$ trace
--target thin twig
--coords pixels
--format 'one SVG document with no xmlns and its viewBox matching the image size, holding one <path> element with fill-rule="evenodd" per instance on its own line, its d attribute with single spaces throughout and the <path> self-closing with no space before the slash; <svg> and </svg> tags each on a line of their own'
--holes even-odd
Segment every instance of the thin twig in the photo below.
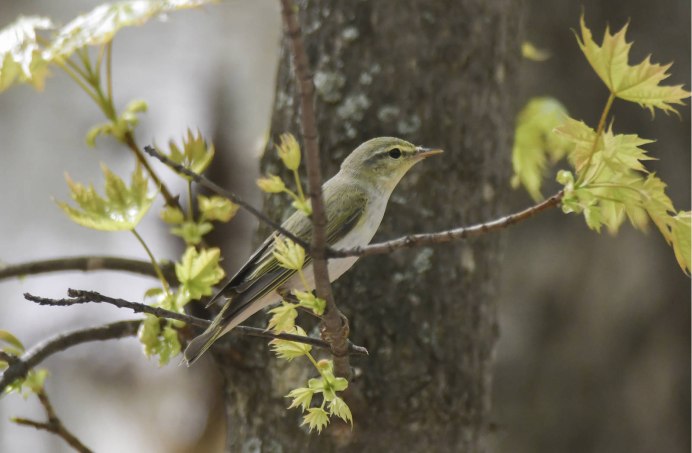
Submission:
<svg viewBox="0 0 692 453">
<path fill-rule="evenodd" d="M 502 229 L 530 218 L 539 213 L 550 208 L 557 207 L 565 194 L 562 190 L 547 199 L 522 211 L 488 222 L 434 233 L 414 234 L 387 241 L 354 248 L 328 251 L 330 257 L 364 256 L 390 253 L 398 249 L 418 247 L 461 240 L 482 235 Z"/>
<path fill-rule="evenodd" d="M 0 351 L 0 361 L 3 361 L 7 363 L 7 364 L 11 364 L 16 362 L 19 360 L 17 356 L 8 353 L 4 351 Z"/>
<path fill-rule="evenodd" d="M 11 265 L 0 265 L 0 280 L 17 277 L 62 271 L 89 271 L 108 270 L 123 271 L 156 277 L 156 273 L 150 262 L 125 258 L 105 256 L 78 256 L 28 262 Z M 166 279 L 170 284 L 176 284 L 176 280 L 173 263 L 167 262 L 158 263 Z"/>
<path fill-rule="evenodd" d="M 24 294 L 25 299 L 40 305 L 55 306 L 69 306 L 87 303 L 106 303 L 117 307 L 130 309 L 137 313 L 148 313 L 160 318 L 172 319 L 181 321 L 198 327 L 205 328 L 211 323 L 208 320 L 167 310 L 159 307 L 155 307 L 144 304 L 106 296 L 94 291 L 68 289 L 68 296 L 71 298 L 61 299 L 55 299 L 36 296 L 29 293 Z"/>
<path fill-rule="evenodd" d="M 149 174 L 157 187 L 159 187 L 166 201 L 166 205 L 171 206 L 179 206 L 178 197 L 174 197 L 153 169 L 149 164 L 136 142 L 131 132 L 127 132 L 124 137 L 124 142 L 132 151 L 140 164 L 142 164 L 145 169 Z"/>
<path fill-rule="evenodd" d="M 334 369 L 337 376 L 350 377 L 350 368 L 347 351 L 349 329 L 347 320 L 339 310 L 334 300 L 328 271 L 326 247 L 326 228 L 327 220 L 322 192 L 322 179 L 320 166 L 318 136 L 314 106 L 315 102 L 315 90 L 308 59 L 304 46 L 300 26 L 295 10 L 295 6 L 293 0 L 281 0 L 282 16 L 286 35 L 289 41 L 294 72 L 300 98 L 300 124 L 305 150 L 308 182 L 312 211 L 312 238 L 310 253 L 312 258 L 316 295 L 328 302 L 324 316 L 322 334 L 323 338 L 330 343 L 334 361 Z"/>
<path fill-rule="evenodd" d="M 33 427 L 37 429 L 47 431 L 57 435 L 62 438 L 72 447 L 77 451 L 83 453 L 91 453 L 92 451 L 87 447 L 73 434 L 66 428 L 56 413 L 44 389 L 42 389 L 36 394 L 46 413 L 47 418 L 47 422 L 37 422 L 32 420 L 21 418 L 14 418 L 11 420 L 18 424 Z"/>
<path fill-rule="evenodd" d="M 156 158 L 163 163 L 175 171 L 191 178 L 196 182 L 211 191 L 230 200 L 243 208 L 261 221 L 273 228 L 288 238 L 300 245 L 308 252 L 311 246 L 305 241 L 284 228 L 278 223 L 269 218 L 263 213 L 234 193 L 221 187 L 207 178 L 190 170 L 182 165 L 173 161 L 166 156 L 150 146 L 145 146 L 144 151 L 151 156 Z"/>
</svg>

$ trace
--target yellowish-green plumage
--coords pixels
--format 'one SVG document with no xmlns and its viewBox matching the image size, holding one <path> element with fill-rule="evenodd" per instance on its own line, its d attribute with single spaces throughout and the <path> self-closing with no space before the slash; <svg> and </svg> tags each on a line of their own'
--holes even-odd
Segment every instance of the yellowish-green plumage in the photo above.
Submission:
<svg viewBox="0 0 692 453">
<path fill-rule="evenodd" d="M 323 185 L 323 192 L 327 222 L 327 245 L 338 249 L 367 245 L 379 227 L 391 193 L 404 175 L 413 165 L 429 155 L 439 154 L 441 150 L 422 148 L 400 139 L 391 137 L 381 137 L 367 141 L 354 150 L 344 161 L 339 172 Z M 296 271 L 281 267 L 273 254 L 275 231 L 255 252 L 245 264 L 218 294 L 227 298 L 225 305 L 207 330 L 190 342 L 185 352 L 185 359 L 189 366 L 202 355 L 218 338 L 261 309 L 281 300 L 280 294 L 295 288 L 303 288 Z M 312 224 L 310 218 L 300 211 L 296 211 L 282 224 L 284 228 L 307 242 L 311 240 Z M 347 257 L 328 261 L 330 280 L 334 281 L 354 264 L 358 257 Z M 303 272 L 310 287 L 314 288 L 310 257 L 306 256 Z"/>
</svg>

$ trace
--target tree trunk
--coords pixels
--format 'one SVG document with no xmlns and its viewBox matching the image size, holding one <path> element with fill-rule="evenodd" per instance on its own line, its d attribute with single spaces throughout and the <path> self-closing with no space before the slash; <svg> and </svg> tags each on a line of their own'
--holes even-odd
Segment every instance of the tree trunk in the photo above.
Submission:
<svg viewBox="0 0 692 453">
<path fill-rule="evenodd" d="M 362 141 L 376 136 L 394 135 L 424 146 L 440 146 L 446 153 L 420 164 L 406 176 L 393 195 L 376 239 L 385 239 L 407 233 L 437 230 L 492 218 L 504 212 L 502 202 L 507 188 L 513 109 L 511 102 L 518 59 L 521 3 L 504 0 L 396 0 L 360 1 L 311 0 L 301 2 L 301 21 L 317 89 L 318 126 L 324 175 L 333 176 L 343 158 Z M 298 410 L 286 410 L 289 401 L 283 397 L 292 388 L 303 385 L 312 368 L 299 360 L 289 365 L 273 358 L 264 342 L 235 338 L 230 350 L 215 354 L 226 381 L 225 392 L 229 432 L 229 451 L 484 451 L 484 437 L 488 435 L 493 351 L 498 334 L 495 300 L 499 271 L 499 235 L 459 244 L 402 251 L 389 255 L 364 258 L 334 285 L 337 303 L 350 320 L 352 342 L 367 347 L 371 356 L 352 358 L 355 375 L 349 402 L 355 421 L 353 429 L 335 421 L 320 435 L 309 435 L 299 427 L 301 416 Z M 298 135 L 298 101 L 287 48 L 284 41 L 271 128 L 273 137 L 286 130 Z M 267 211 L 279 219 L 285 214 L 287 201 L 278 195 L 268 199 Z M 263 172 L 281 173 L 273 151 L 263 161 Z"/>
</svg>

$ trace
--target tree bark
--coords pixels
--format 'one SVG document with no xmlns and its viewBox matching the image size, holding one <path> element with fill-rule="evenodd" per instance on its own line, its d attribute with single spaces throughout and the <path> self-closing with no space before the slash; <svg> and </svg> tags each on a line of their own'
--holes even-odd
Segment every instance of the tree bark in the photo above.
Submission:
<svg viewBox="0 0 692 453">
<path fill-rule="evenodd" d="M 385 239 L 406 233 L 431 231 L 494 218 L 504 211 L 502 203 L 507 187 L 514 110 L 512 103 L 518 59 L 521 3 L 504 0 L 389 0 L 367 1 L 308 0 L 300 3 L 300 17 L 318 95 L 317 105 L 323 173 L 332 176 L 345 156 L 361 142 L 374 136 L 395 135 L 420 145 L 442 147 L 446 154 L 421 163 L 404 178 L 392 198 L 376 239 Z M 493 235 L 455 245 L 401 251 L 390 255 L 364 258 L 334 285 L 337 304 L 350 320 L 352 341 L 368 348 L 371 356 L 351 359 L 356 373 L 348 399 L 355 421 L 353 428 L 335 421 L 320 435 L 307 433 L 299 427 L 301 416 L 298 410 L 286 411 L 288 390 L 303 384 L 311 370 L 307 362 L 284 363 L 273 358 L 264 342 L 233 338 L 227 350 L 214 353 L 224 377 L 229 451 L 483 451 L 486 436 L 491 433 L 489 417 L 493 351 L 498 335 L 495 301 L 500 262 L 500 235 Z M 271 128 L 273 137 L 286 130 L 298 135 L 298 100 L 284 40 Z M 277 219 L 286 214 L 286 199 L 276 196 L 269 198 L 265 209 Z M 263 172 L 282 173 L 273 151 L 262 160 Z"/>
</svg>

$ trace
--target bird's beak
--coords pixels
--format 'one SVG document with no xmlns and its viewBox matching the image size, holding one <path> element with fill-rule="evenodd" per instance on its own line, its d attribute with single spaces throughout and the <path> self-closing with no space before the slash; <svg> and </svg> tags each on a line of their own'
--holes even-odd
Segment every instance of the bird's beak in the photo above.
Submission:
<svg viewBox="0 0 692 453">
<path fill-rule="evenodd" d="M 421 146 L 417 147 L 416 148 L 416 157 L 420 159 L 422 159 L 435 155 L 443 153 L 443 149 L 429 148 L 419 147 Z"/>
</svg>

